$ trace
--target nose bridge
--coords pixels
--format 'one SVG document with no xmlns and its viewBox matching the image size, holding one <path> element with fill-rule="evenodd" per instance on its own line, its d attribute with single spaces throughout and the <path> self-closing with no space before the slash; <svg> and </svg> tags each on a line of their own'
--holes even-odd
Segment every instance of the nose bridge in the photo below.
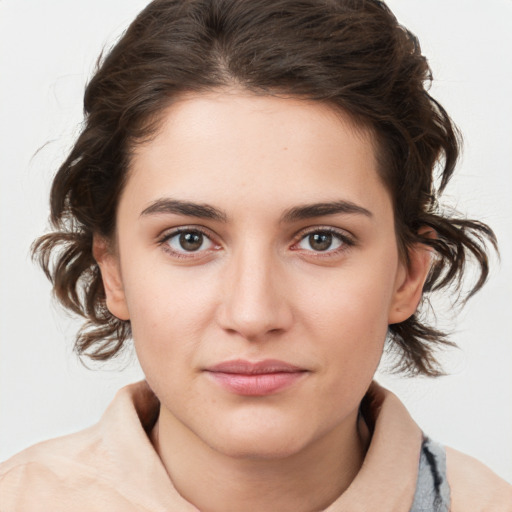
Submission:
<svg viewBox="0 0 512 512">
<path fill-rule="evenodd" d="M 231 256 L 223 291 L 221 320 L 223 327 L 231 331 L 235 331 L 247 339 L 253 339 L 258 338 L 272 331 L 286 330 L 291 320 L 291 312 L 286 300 L 283 288 L 282 264 L 278 260 L 273 250 L 265 243 L 248 240 L 240 247 L 235 250 Z"/>
</svg>

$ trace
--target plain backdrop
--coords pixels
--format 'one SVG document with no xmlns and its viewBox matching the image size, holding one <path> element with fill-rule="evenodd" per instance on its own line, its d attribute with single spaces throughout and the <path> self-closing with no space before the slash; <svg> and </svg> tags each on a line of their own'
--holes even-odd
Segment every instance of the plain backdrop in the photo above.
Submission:
<svg viewBox="0 0 512 512">
<path fill-rule="evenodd" d="M 110 46 L 147 1 L 141 0 L 0 0 L 0 457 L 0 461 L 35 442 L 81 429 L 97 421 L 118 388 L 143 376 L 130 354 L 121 360 L 100 369 L 90 370 L 82 365 L 72 351 L 73 336 L 79 324 L 50 300 L 50 287 L 40 270 L 30 261 L 29 244 L 47 228 L 49 186 L 52 177 L 80 128 L 84 84 L 92 73 L 99 51 Z M 401 22 L 417 34 L 432 66 L 435 80 L 432 90 L 460 127 L 465 137 L 465 151 L 456 177 L 447 191 L 446 201 L 468 215 L 489 223 L 495 230 L 501 242 L 501 264 L 495 264 L 487 287 L 474 298 L 458 318 L 453 338 L 461 347 L 442 356 L 450 376 L 434 380 L 401 378 L 379 375 L 379 380 L 398 393 L 424 431 L 437 440 L 475 456 L 512 483 L 512 59 L 512 0 L 389 0 L 389 4 Z"/>
</svg>

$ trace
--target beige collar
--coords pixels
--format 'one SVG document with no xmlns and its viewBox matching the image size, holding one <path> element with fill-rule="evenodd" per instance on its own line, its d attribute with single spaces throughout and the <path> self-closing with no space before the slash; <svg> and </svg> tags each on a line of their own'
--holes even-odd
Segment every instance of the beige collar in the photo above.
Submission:
<svg viewBox="0 0 512 512">
<path fill-rule="evenodd" d="M 325 512 L 358 512 L 378 510 L 382 512 L 409 512 L 413 501 L 416 485 L 422 437 L 421 431 L 397 397 L 374 382 L 371 386 L 362 404 L 363 415 L 374 432 L 362 467 L 350 486 Z M 144 381 L 122 389 L 105 413 L 98 426 L 115 465 L 121 473 L 116 480 L 123 482 L 127 493 L 130 489 L 137 489 L 152 497 L 150 501 L 154 510 L 197 511 L 195 507 L 181 497 L 175 489 L 149 439 L 148 434 L 155 422 L 158 414 L 158 401 Z M 133 468 L 141 468 L 135 475 Z"/>
</svg>

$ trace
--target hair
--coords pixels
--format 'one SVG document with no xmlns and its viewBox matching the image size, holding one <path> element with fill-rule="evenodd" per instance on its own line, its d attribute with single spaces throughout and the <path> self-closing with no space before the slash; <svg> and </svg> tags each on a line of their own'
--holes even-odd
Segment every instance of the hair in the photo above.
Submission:
<svg viewBox="0 0 512 512">
<path fill-rule="evenodd" d="M 116 208 L 126 180 L 133 146 L 151 137 L 158 128 L 162 113 L 180 94 L 205 92 L 233 86 L 256 94 L 303 98 L 327 104 L 348 114 L 358 124 L 369 128 L 375 140 L 379 174 L 392 195 L 398 247 L 406 262 L 409 248 L 418 243 L 431 247 L 436 255 L 423 290 L 424 296 L 416 313 L 405 321 L 388 326 L 388 347 L 398 355 L 394 369 L 405 373 L 435 376 L 443 373 L 434 353 L 439 346 L 454 344 L 441 331 L 421 319 L 430 294 L 450 287 L 462 302 L 481 288 L 488 276 L 488 246 L 497 246 L 493 231 L 483 223 L 444 212 L 437 200 L 452 176 L 461 145 L 457 129 L 441 105 L 427 93 L 432 74 L 415 35 L 400 25 L 385 3 L 374 0 L 154 0 L 138 16 L 107 55 L 99 58 L 97 69 L 85 90 L 83 128 L 66 160 L 58 170 L 51 189 L 51 223 L 54 231 L 37 239 L 32 251 L 53 284 L 55 295 L 65 307 L 87 319 L 74 343 L 78 353 L 96 360 L 106 360 L 117 354 L 131 335 L 130 324 L 115 317 L 108 311 L 100 272 L 92 252 L 93 234 L 110 239 L 115 234 Z M 477 278 L 469 289 L 461 292 L 468 259 L 477 263 Z M 436 232 L 434 236 L 425 232 L 425 226 Z"/>
</svg>

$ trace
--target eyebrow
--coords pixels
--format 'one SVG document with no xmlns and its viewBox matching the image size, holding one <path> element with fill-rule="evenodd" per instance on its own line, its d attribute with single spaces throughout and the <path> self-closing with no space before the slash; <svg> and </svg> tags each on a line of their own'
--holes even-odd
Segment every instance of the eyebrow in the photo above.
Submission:
<svg viewBox="0 0 512 512">
<path fill-rule="evenodd" d="M 352 202 L 343 200 L 338 201 L 317 203 L 304 205 L 291 208 L 284 213 L 281 219 L 281 222 L 289 223 L 316 217 L 340 214 L 357 214 L 366 216 L 371 218 L 373 215 L 369 210 Z"/>
<path fill-rule="evenodd" d="M 206 219 L 222 222 L 227 222 L 228 216 L 224 211 L 210 205 L 191 202 L 167 198 L 157 199 L 141 212 L 140 216 L 146 216 L 158 214 L 173 214 L 182 215 Z M 308 204 L 294 207 L 284 212 L 280 220 L 281 223 L 290 223 L 316 217 L 340 214 L 357 214 L 366 216 L 371 218 L 373 214 L 365 208 L 349 201 L 341 200 L 336 201 Z"/>
<path fill-rule="evenodd" d="M 175 214 L 225 222 L 227 221 L 227 217 L 226 213 L 210 205 L 205 204 L 201 204 L 185 201 L 167 198 L 163 198 L 155 201 L 142 211 L 140 216 L 144 216 L 158 214 Z"/>
</svg>

